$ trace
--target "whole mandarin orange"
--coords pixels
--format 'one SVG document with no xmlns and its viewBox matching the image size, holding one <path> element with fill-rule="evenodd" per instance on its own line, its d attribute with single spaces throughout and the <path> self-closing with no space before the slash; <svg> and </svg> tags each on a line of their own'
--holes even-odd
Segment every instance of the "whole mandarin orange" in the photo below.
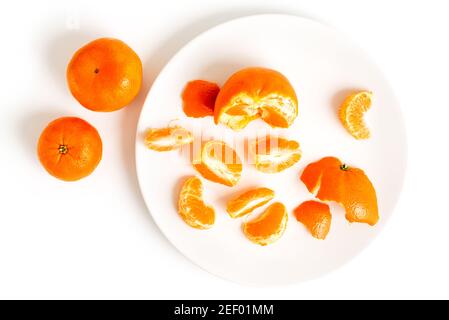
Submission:
<svg viewBox="0 0 449 320">
<path fill-rule="evenodd" d="M 65 181 L 75 181 L 90 175 L 98 165 L 102 157 L 102 141 L 96 129 L 87 122 L 79 118 L 73 117 L 64 117 L 52 121 L 42 132 L 38 142 L 38 156 L 40 161 L 46 170 L 53 176 Z"/>
<path fill-rule="evenodd" d="M 95 111 L 107 112 L 119 110 L 132 102 L 139 92 L 142 84 L 142 64 L 140 58 L 130 47 L 120 40 L 108 38 L 102 38 L 91 42 L 81 48 L 75 53 L 70 62 L 67 69 L 67 79 L 69 88 L 74 97 L 86 108 Z"/>
</svg>

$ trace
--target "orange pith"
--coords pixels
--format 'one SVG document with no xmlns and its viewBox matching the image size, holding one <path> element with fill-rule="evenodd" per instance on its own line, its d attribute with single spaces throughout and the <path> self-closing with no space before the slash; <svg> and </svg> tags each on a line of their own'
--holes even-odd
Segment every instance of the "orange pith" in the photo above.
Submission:
<svg viewBox="0 0 449 320">
<path fill-rule="evenodd" d="M 368 139 L 370 136 L 370 132 L 365 123 L 364 118 L 364 113 L 370 109 L 371 105 L 372 97 L 372 93 L 367 91 L 364 91 L 352 94 L 347 97 L 340 108 L 339 113 L 340 120 L 343 125 L 352 136 L 357 139 Z"/>
<path fill-rule="evenodd" d="M 201 180 L 196 177 L 189 177 L 184 183 L 180 192 L 178 204 L 178 211 L 183 220 L 190 226 L 197 229 L 208 229 L 212 227 L 215 221 L 215 212 L 213 208 L 205 204 L 203 200 L 203 188 Z"/>
<path fill-rule="evenodd" d="M 332 218 L 329 207 L 327 204 L 311 200 L 313 201 L 309 201 L 303 202 L 300 206 L 295 209 L 294 213 L 297 220 L 303 224 L 309 230 L 313 237 L 319 239 L 324 240 L 328 234 L 331 226 L 331 220 Z"/>
<path fill-rule="evenodd" d="M 346 219 L 350 222 L 355 222 L 366 223 L 370 225 L 375 225 L 379 219 L 377 200 L 375 189 L 369 179 L 361 169 L 350 167 L 344 164 L 338 159 L 334 157 L 326 157 L 316 162 L 309 164 L 305 169 L 301 177 L 302 180 L 310 192 L 315 194 L 318 199 L 325 201 L 335 201 L 345 208 L 346 214 Z"/>
<path fill-rule="evenodd" d="M 213 140 L 205 143 L 202 148 L 199 160 L 195 159 L 193 165 L 202 176 L 208 180 L 232 187 L 236 185 L 240 179 L 242 170 L 242 163 L 235 150 L 222 141 Z"/>
<path fill-rule="evenodd" d="M 140 91 L 142 80 L 142 64 L 140 58 L 130 47 L 120 40 L 108 38 L 102 38 L 91 42 L 79 49 L 72 58 L 67 68 L 67 79 L 70 91 L 80 104 L 89 109 L 95 111 L 109 112 L 120 109 L 131 103 Z"/>
<path fill-rule="evenodd" d="M 169 127 L 156 129 L 149 129 L 146 134 L 144 142 L 146 146 L 150 149 L 157 151 L 170 151 L 178 148 L 193 141 L 193 135 L 187 130 L 180 126 Z"/>
<path fill-rule="evenodd" d="M 267 203 L 273 199 L 275 194 L 273 190 L 266 188 L 256 188 L 258 189 L 253 189 L 246 192 L 229 201 L 227 205 L 227 211 L 229 215 L 233 218 L 238 218 L 243 216 L 251 212 L 255 209 Z"/>
<path fill-rule="evenodd" d="M 214 116 L 214 107 L 216 98 L 220 90 L 219 86 L 216 84 L 211 82 L 200 80 L 189 81 L 184 90 L 182 95 L 183 105 L 183 109 L 186 115 L 190 117 L 196 117 L 194 118 L 209 116 Z"/>
<path fill-rule="evenodd" d="M 288 220 L 288 214 L 286 208 L 282 203 L 276 202 L 271 205 L 258 217 L 251 221 L 247 222 L 243 225 L 243 229 L 244 233 L 248 239 L 257 244 L 264 246 L 272 243 L 278 240 L 283 234 L 286 228 Z"/>
<path fill-rule="evenodd" d="M 302 154 L 301 152 L 299 143 L 293 140 L 288 140 L 284 138 L 267 136 L 261 139 L 254 140 L 251 145 L 251 149 L 254 154 L 254 160 L 257 171 L 258 170 L 265 173 L 278 173 L 292 166 L 300 160 Z"/>
<path fill-rule="evenodd" d="M 297 99 L 295 91 L 286 77 L 277 71 L 265 68 L 255 67 L 239 70 L 231 76 L 220 90 L 215 103 L 214 114 L 215 124 L 221 123 L 235 130 L 243 129 L 252 121 L 258 118 L 262 118 L 265 122 L 274 127 L 278 127 L 287 128 L 292 124 L 297 115 Z"/>
<path fill-rule="evenodd" d="M 67 181 L 75 181 L 90 175 L 98 165 L 102 157 L 102 141 L 96 129 L 84 120 L 74 117 L 63 117 L 53 121 L 45 128 L 40 137 L 38 144 L 38 152 L 39 160 L 47 171 L 56 178 Z"/>
</svg>

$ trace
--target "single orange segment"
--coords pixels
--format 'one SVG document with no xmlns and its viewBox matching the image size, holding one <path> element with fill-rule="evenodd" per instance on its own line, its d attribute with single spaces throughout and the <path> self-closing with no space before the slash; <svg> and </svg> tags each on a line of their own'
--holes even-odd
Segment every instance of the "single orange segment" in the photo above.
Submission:
<svg viewBox="0 0 449 320">
<path fill-rule="evenodd" d="M 367 91 L 362 91 L 360 92 L 354 93 L 348 96 L 345 100 L 340 108 L 339 113 L 340 120 L 343 125 L 352 136 L 357 139 L 368 139 L 370 136 L 370 132 L 364 121 L 364 116 L 365 112 L 369 110 L 371 106 L 372 102 L 372 93 Z"/>
<path fill-rule="evenodd" d="M 172 127 L 161 128 L 155 129 L 149 129 L 146 134 L 144 142 L 147 147 L 152 150 L 157 151 L 170 151 L 178 148 L 193 141 L 193 135 L 187 130 L 180 126 L 174 126 Z"/>
<path fill-rule="evenodd" d="M 183 220 L 190 226 L 197 229 L 208 229 L 212 227 L 215 221 L 215 211 L 211 206 L 207 206 L 203 200 L 203 188 L 201 180 L 196 177 L 189 177 L 184 183 L 180 192 L 178 204 L 178 211 Z"/>
<path fill-rule="evenodd" d="M 319 239 L 324 240 L 328 234 L 331 226 L 331 222 L 332 218 L 329 207 L 327 204 L 312 200 L 310 201 L 303 202 L 300 206 L 296 208 L 294 212 L 296 219 L 300 222 L 309 230 L 313 237 Z"/>
<path fill-rule="evenodd" d="M 243 231 L 247 238 L 253 242 L 260 245 L 265 246 L 278 240 L 283 234 L 286 228 L 288 220 L 288 214 L 284 204 L 277 202 L 271 205 L 257 218 L 243 224 Z"/>
<path fill-rule="evenodd" d="M 197 117 L 214 116 L 214 107 L 217 96 L 220 90 L 219 86 L 215 83 L 202 80 L 193 80 L 188 83 L 185 88 L 182 95 L 183 105 L 183 109 L 185 114 L 190 117 L 199 118 Z"/>
<path fill-rule="evenodd" d="M 281 137 L 276 137 L 269 136 L 253 141 L 251 145 L 251 149 L 254 156 L 254 160 L 257 171 L 258 170 L 265 173 L 277 173 L 289 168 L 299 161 L 302 154 L 299 143 L 293 140 L 288 140 Z"/>
<path fill-rule="evenodd" d="M 379 218 L 377 199 L 376 192 L 370 180 L 361 169 L 348 166 L 335 157 L 327 157 L 308 165 L 301 176 L 302 180 L 310 192 L 315 194 L 318 199 L 325 201 L 335 201 L 345 208 L 346 214 L 346 219 L 351 222 L 355 222 L 366 223 L 373 226 L 378 222 Z"/>
<path fill-rule="evenodd" d="M 205 143 L 202 148 L 199 160 L 195 159 L 193 165 L 202 176 L 208 180 L 232 187 L 236 185 L 240 180 L 242 169 L 242 163 L 235 150 L 222 141 L 213 140 Z"/>
<path fill-rule="evenodd" d="M 218 95 L 215 103 L 214 114 L 215 124 L 221 123 L 235 130 L 243 129 L 250 122 L 258 118 L 262 118 L 267 123 L 273 127 L 279 127 L 286 128 L 290 126 L 297 116 L 297 97 L 295 91 L 289 81 L 284 75 L 277 71 L 265 68 L 257 67 L 250 67 L 239 71 L 233 74 L 226 82 L 221 89 Z"/>
<path fill-rule="evenodd" d="M 255 209 L 262 206 L 267 203 L 273 199 L 275 195 L 274 191 L 268 188 L 256 188 L 258 189 L 253 189 L 246 192 L 229 201 L 227 205 L 227 211 L 229 215 L 233 218 L 238 218 L 243 216 L 251 212 Z"/>
</svg>

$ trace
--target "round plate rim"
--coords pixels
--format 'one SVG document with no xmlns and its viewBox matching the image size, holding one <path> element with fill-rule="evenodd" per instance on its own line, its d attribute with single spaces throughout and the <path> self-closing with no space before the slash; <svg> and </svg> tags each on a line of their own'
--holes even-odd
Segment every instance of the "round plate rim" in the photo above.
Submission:
<svg viewBox="0 0 449 320">
<path fill-rule="evenodd" d="M 168 241 L 183 257 L 202 270 L 219 279 L 223 279 L 241 285 L 245 285 L 255 287 L 269 287 L 284 286 L 287 284 L 259 284 L 243 282 L 225 277 L 207 269 L 183 252 L 175 243 L 167 233 L 163 231 L 158 221 L 153 214 L 148 201 L 143 191 L 141 177 L 139 174 L 138 146 L 140 139 L 139 128 L 141 127 L 142 115 L 145 106 L 152 92 L 152 90 L 160 80 L 168 67 L 185 50 L 196 43 L 203 37 L 217 29 L 225 27 L 229 24 L 244 20 L 259 18 L 282 17 L 301 20 L 310 24 L 314 24 L 328 29 L 332 32 L 338 33 L 339 36 L 350 40 L 351 44 L 358 48 L 369 60 L 377 69 L 381 73 L 386 84 L 391 90 L 392 95 L 400 114 L 401 123 L 398 127 L 402 130 L 401 134 L 404 138 L 404 147 L 403 168 L 401 178 L 401 182 L 398 188 L 397 196 L 390 215 L 385 223 L 379 227 L 378 233 L 369 240 L 364 248 L 342 263 L 329 271 L 311 277 L 305 280 L 294 280 L 289 284 L 294 284 L 311 280 L 336 271 L 355 259 L 371 245 L 372 241 L 376 239 L 382 232 L 396 209 L 401 197 L 403 190 L 407 173 L 408 161 L 408 144 L 406 123 L 400 103 L 388 79 L 380 67 L 371 56 L 345 33 L 334 27 L 320 21 L 292 14 L 276 13 L 265 13 L 248 15 L 228 20 L 211 27 L 207 29 L 195 36 L 176 51 L 163 67 L 155 79 L 146 95 L 140 111 L 135 134 L 135 168 L 139 189 L 146 207 L 159 231 Z"/>
</svg>

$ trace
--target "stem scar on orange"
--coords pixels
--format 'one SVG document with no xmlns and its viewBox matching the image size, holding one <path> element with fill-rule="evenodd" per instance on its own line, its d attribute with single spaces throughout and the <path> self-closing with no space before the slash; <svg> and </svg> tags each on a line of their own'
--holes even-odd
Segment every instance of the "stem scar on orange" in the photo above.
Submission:
<svg viewBox="0 0 449 320">
<path fill-rule="evenodd" d="M 69 88 L 72 94 L 79 102 L 83 106 L 93 111 L 109 112 L 121 109 L 132 102 L 139 92 L 142 84 L 142 64 L 140 58 L 130 47 L 120 40 L 109 38 L 100 38 L 89 43 L 78 50 L 72 58 L 67 68 L 67 79 Z"/>
<path fill-rule="evenodd" d="M 379 218 L 376 192 L 370 180 L 361 169 L 355 168 L 342 163 L 338 158 L 332 157 L 327 157 L 308 165 L 301 176 L 302 180 L 310 192 L 315 194 L 318 199 L 325 201 L 335 201 L 345 208 L 346 214 L 346 219 L 350 222 L 366 223 L 372 226 L 378 222 Z"/>
<path fill-rule="evenodd" d="M 75 181 L 90 175 L 95 169 L 101 160 L 102 154 L 102 141 L 96 129 L 87 122 L 79 118 L 73 117 L 63 117 L 53 121 L 45 128 L 40 137 L 38 144 L 38 156 L 40 161 L 46 170 L 53 176 L 65 181 Z"/>
</svg>

